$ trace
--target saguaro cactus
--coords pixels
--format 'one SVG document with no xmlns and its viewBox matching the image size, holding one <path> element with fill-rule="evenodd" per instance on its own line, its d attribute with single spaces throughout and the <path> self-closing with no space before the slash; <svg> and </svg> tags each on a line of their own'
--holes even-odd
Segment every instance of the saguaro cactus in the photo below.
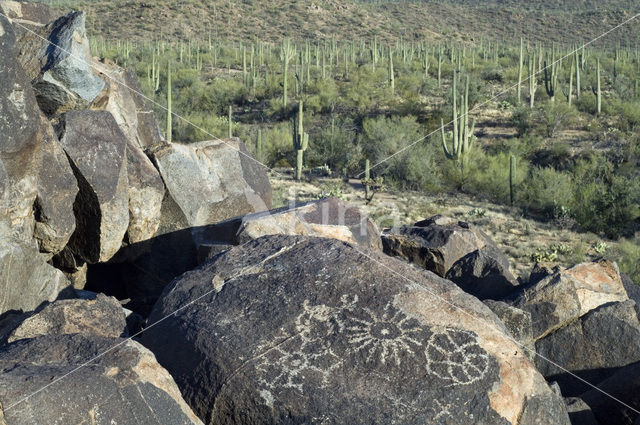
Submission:
<svg viewBox="0 0 640 425">
<path fill-rule="evenodd" d="M 171 70 L 170 63 L 168 64 L 167 79 L 167 123 L 166 138 L 167 142 L 172 143 L 172 93 Z"/>
<path fill-rule="evenodd" d="M 510 200 L 510 204 L 513 205 L 515 201 L 515 190 L 516 168 L 516 159 L 514 155 L 510 155 L 510 171 L 509 178 Z"/>
<path fill-rule="evenodd" d="M 600 115 L 601 113 L 602 102 L 601 81 L 601 75 L 600 58 L 597 58 L 596 79 L 596 84 L 597 84 L 595 88 L 592 88 L 592 90 L 597 99 L 597 114 Z"/>
<path fill-rule="evenodd" d="M 280 57 L 283 62 L 283 105 L 285 108 L 287 104 L 288 74 L 288 68 L 290 59 L 295 55 L 295 48 L 291 45 L 289 40 L 284 40 L 281 49 Z"/>
<path fill-rule="evenodd" d="M 452 119 L 453 123 L 452 146 L 449 150 L 446 134 L 444 130 L 444 123 L 441 118 L 441 126 L 442 144 L 445 155 L 449 159 L 458 161 L 460 165 L 463 179 L 464 179 L 464 171 L 467 161 L 467 157 L 473 142 L 473 134 L 475 127 L 475 118 L 472 122 L 471 127 L 468 126 L 468 114 L 469 108 L 468 104 L 469 86 L 469 75 L 466 79 L 465 92 L 461 97 L 460 114 L 458 112 L 456 97 L 457 97 L 457 76 L 454 70 L 452 86 L 452 98 L 453 108 Z"/>
<path fill-rule="evenodd" d="M 228 110 L 228 138 L 232 138 L 233 136 L 233 112 L 232 105 L 229 105 Z"/>
<path fill-rule="evenodd" d="M 261 129 L 258 129 L 257 133 L 256 148 L 256 158 L 258 161 L 262 161 L 262 155 L 263 157 L 262 150 L 262 134 Z"/>
<path fill-rule="evenodd" d="M 537 88 L 536 64 L 536 60 L 535 51 L 530 55 L 529 66 L 529 100 L 530 108 L 534 109 L 535 99 L 535 95 Z"/>
<path fill-rule="evenodd" d="M 296 127 L 295 118 L 292 123 L 293 131 L 293 146 L 297 153 L 296 162 L 296 179 L 300 181 L 302 177 L 303 159 L 304 152 L 308 146 L 309 135 L 304 132 L 303 121 L 303 102 L 301 99 L 299 103 L 298 119 L 298 123 Z"/>
<path fill-rule="evenodd" d="M 521 37 L 520 42 L 521 40 L 520 46 L 519 67 L 518 79 L 517 90 L 517 100 L 518 106 L 521 102 L 521 88 L 522 84 L 523 68 L 523 63 L 524 57 L 523 59 L 524 49 L 523 40 Z"/>
<path fill-rule="evenodd" d="M 389 50 L 389 68 L 388 70 L 389 76 L 388 75 L 392 96 L 395 92 L 395 84 L 394 69 L 393 56 L 393 52 L 391 48 Z"/>
<path fill-rule="evenodd" d="M 552 58 L 552 63 L 548 66 L 546 60 L 544 63 L 545 89 L 549 97 L 551 102 L 555 102 L 555 94 L 557 89 L 558 71 L 558 64 L 555 59 L 555 54 Z"/>
</svg>

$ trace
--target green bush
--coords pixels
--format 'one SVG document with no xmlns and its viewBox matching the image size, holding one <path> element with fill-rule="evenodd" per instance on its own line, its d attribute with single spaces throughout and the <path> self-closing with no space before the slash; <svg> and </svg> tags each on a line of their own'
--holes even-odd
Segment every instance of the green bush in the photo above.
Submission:
<svg viewBox="0 0 640 425">
<path fill-rule="evenodd" d="M 531 171 L 530 175 L 524 180 L 518 200 L 533 210 L 547 213 L 550 218 L 559 206 L 568 207 L 571 203 L 573 191 L 572 177 L 569 173 L 556 171 L 553 167 L 533 167 Z"/>
</svg>

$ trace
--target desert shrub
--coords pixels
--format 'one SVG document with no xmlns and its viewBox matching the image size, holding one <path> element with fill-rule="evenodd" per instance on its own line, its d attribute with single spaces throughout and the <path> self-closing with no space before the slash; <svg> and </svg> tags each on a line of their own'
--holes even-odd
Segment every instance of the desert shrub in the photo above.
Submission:
<svg viewBox="0 0 640 425">
<path fill-rule="evenodd" d="M 495 201 L 504 203 L 508 203 L 510 198 L 510 190 L 509 186 L 510 174 L 510 158 L 511 154 L 507 152 L 501 152 L 495 155 L 484 155 L 476 161 L 477 168 L 468 171 L 468 189 L 487 194 Z M 528 173 L 528 162 L 520 157 L 517 161 L 515 181 L 515 186 L 517 198 L 519 198 L 519 190 Z"/>
<path fill-rule="evenodd" d="M 533 126 L 533 117 L 532 110 L 528 107 L 520 107 L 515 109 L 511 118 L 511 123 L 513 124 L 517 131 L 518 136 L 521 137 L 529 133 Z"/>
<path fill-rule="evenodd" d="M 561 206 L 567 207 L 571 202 L 573 191 L 572 176 L 568 173 L 564 172 L 560 172 L 550 167 L 533 167 L 531 171 L 530 175 L 524 180 L 518 200 L 531 209 L 543 212 L 552 217 L 557 208 Z"/>
<path fill-rule="evenodd" d="M 636 239 L 623 239 L 618 240 L 618 246 L 614 257 L 620 269 L 620 271 L 630 276 L 636 284 L 640 285 L 640 240 Z"/>
<path fill-rule="evenodd" d="M 537 131 L 541 134 L 547 137 L 553 137 L 558 130 L 575 122 L 577 115 L 575 109 L 566 103 L 559 101 L 554 102 L 549 102 L 540 107 L 536 111 L 536 117 Z"/>
</svg>

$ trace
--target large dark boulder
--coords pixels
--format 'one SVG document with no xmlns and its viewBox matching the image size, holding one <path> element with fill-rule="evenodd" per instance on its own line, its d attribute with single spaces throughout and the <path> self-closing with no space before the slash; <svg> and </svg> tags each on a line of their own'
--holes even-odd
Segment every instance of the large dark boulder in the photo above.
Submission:
<svg viewBox="0 0 640 425">
<path fill-rule="evenodd" d="M 70 248 L 75 254 L 88 263 L 106 262 L 119 250 L 129 225 L 129 205 L 126 151 L 127 141 L 111 114 L 105 111 L 70 111 L 64 115 L 64 126 L 61 130 L 60 141 L 70 161 L 77 180 L 80 191 L 74 204 L 77 226 L 70 242 Z"/>
<path fill-rule="evenodd" d="M 169 370 L 192 408 L 208 424 L 389 424 L 569 424 L 564 403 L 511 340 L 502 324 L 486 306 L 448 281 L 396 259 L 368 250 L 364 253 L 347 243 L 333 239 L 279 235 L 263 237 L 226 251 L 198 269 L 185 274 L 171 284 L 153 310 L 150 323 L 165 319 L 145 331 L 142 342 L 156 353 L 159 362 Z"/>
<path fill-rule="evenodd" d="M 577 319 L 592 310 L 608 303 L 627 301 L 628 297 L 624 287 L 616 264 L 605 260 L 579 264 L 567 269 L 561 269 L 525 289 L 513 302 L 514 306 L 528 311 L 532 314 L 534 337 L 537 340 Z"/>
<path fill-rule="evenodd" d="M 0 172 L 0 236 L 12 236 L 27 241 L 32 238 L 34 223 L 33 204 L 37 194 L 38 171 L 41 163 L 41 132 L 38 108 L 34 94 L 24 71 L 16 59 L 15 34 L 12 27 L 4 16 L 0 16 Z"/>
<path fill-rule="evenodd" d="M 465 222 L 438 215 L 410 226 L 402 226 L 383 233 L 382 238 L 384 252 L 389 255 L 402 257 L 444 278 L 450 268 L 459 260 L 468 254 L 488 246 L 496 246 L 489 237 L 480 230 Z"/>
<path fill-rule="evenodd" d="M 34 237 L 38 240 L 41 251 L 56 254 L 63 250 L 69 241 L 76 227 L 76 223 L 73 208 L 74 202 L 78 192 L 78 186 L 67 156 L 62 148 L 51 124 L 41 115 L 41 125 L 44 130 L 42 140 L 42 164 L 38 176 L 38 191 L 34 206 L 36 223 L 35 222 Z"/>
<path fill-rule="evenodd" d="M 491 244 L 466 255 L 453 264 L 446 274 L 446 278 L 454 282 L 466 292 L 471 294 L 482 300 L 487 299 L 499 300 L 507 297 L 515 292 L 519 287 L 519 282 L 511 272 L 508 260 L 501 251 Z"/>
<path fill-rule="evenodd" d="M 337 239 L 367 248 L 381 251 L 381 245 L 380 232 L 376 224 L 356 207 L 336 198 L 328 198 L 320 200 L 264 212 L 249 214 L 231 219 L 215 225 L 203 228 L 201 233 L 203 241 L 214 241 L 236 245 L 267 235 L 284 234 L 306 236 L 317 236 Z"/>
<path fill-rule="evenodd" d="M 604 381 L 597 383 L 598 389 L 590 388 L 588 392 L 583 393 L 580 397 L 591 409 L 594 415 L 600 424 L 633 425 L 637 425 L 640 421 L 640 415 L 636 412 L 640 411 L 640 362 L 636 362 L 620 369 L 619 371 Z"/>
<path fill-rule="evenodd" d="M 0 236 L 0 314 L 10 311 L 32 311 L 44 302 L 55 300 L 63 290 L 69 286 L 69 282 L 61 272 L 48 264 L 35 246 L 16 239 Z"/>
<path fill-rule="evenodd" d="M 134 341 L 76 334 L 42 336 L 17 341 L 0 348 L 0 397 L 7 423 L 14 425 L 53 424 L 79 424 L 83 423 L 99 425 L 125 424 L 158 425 L 193 425 L 202 423 L 193 413 L 185 403 L 171 376 L 157 363 L 152 353 Z M 63 377 L 57 382 L 52 377 Z M 93 359 L 89 364 L 82 364 Z"/>
<path fill-rule="evenodd" d="M 89 106 L 105 86 L 104 82 L 92 69 L 90 64 L 92 60 L 85 28 L 85 13 L 74 11 L 34 31 L 22 31 L 17 41 L 19 59 L 31 81 L 40 107 L 47 116 L 52 117 L 71 109 L 80 109 Z"/>
<path fill-rule="evenodd" d="M 640 361 L 640 327 L 633 300 L 624 302 L 607 304 L 593 310 L 576 320 L 536 341 L 536 349 L 540 356 L 536 358 L 536 367 L 547 378 L 558 382 L 565 396 L 576 396 L 590 388 L 571 374 L 577 375 L 595 385 L 615 373 L 618 368 Z M 555 365 L 545 359 L 550 360 L 559 366 Z"/>
</svg>

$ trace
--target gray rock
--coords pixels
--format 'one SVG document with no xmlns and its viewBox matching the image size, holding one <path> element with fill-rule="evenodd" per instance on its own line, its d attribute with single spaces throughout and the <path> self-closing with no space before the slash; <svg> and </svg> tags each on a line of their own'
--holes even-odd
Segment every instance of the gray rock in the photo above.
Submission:
<svg viewBox="0 0 640 425">
<path fill-rule="evenodd" d="M 482 302 L 489 307 L 503 323 L 512 337 L 519 343 L 520 347 L 526 356 L 534 363 L 536 356 L 536 350 L 533 338 L 532 323 L 531 315 L 528 311 L 521 310 L 504 302 L 491 300 L 486 300 Z"/>
<path fill-rule="evenodd" d="M 469 253 L 454 263 L 446 274 L 446 278 L 454 282 L 466 292 L 471 294 L 482 300 L 487 299 L 500 300 L 514 293 L 519 287 L 519 283 L 510 270 L 508 259 L 495 246 L 488 245 L 483 248 Z"/>
<path fill-rule="evenodd" d="M 495 245 L 488 236 L 478 229 L 467 223 L 438 215 L 426 220 L 419 222 L 412 226 L 402 226 L 383 233 L 382 240 L 384 251 L 388 255 L 401 257 L 439 275 L 444 277 L 453 264 L 468 254 L 489 245 Z"/>
<path fill-rule="evenodd" d="M 129 211 L 130 220 L 126 238 L 128 243 L 135 243 L 147 240 L 155 236 L 160 226 L 162 202 L 165 194 L 165 187 L 159 174 L 149 159 L 140 148 L 129 142 L 127 146 L 127 159 Z"/>
<path fill-rule="evenodd" d="M 514 300 L 513 305 L 532 313 L 534 337 L 537 340 L 575 320 L 592 310 L 607 303 L 626 301 L 628 298 L 620 277 L 617 264 L 604 260 L 594 262 L 583 263 L 565 270 L 561 270 L 528 287 Z"/>
<path fill-rule="evenodd" d="M 142 150 L 163 143 L 163 139 L 151 108 L 147 103 L 142 94 L 143 92 L 135 72 L 131 70 L 126 70 L 114 64 L 101 62 L 96 64 L 96 68 L 101 72 L 101 76 L 105 80 L 107 87 L 93 103 L 91 108 L 110 111 L 123 132 L 131 143 Z"/>
<path fill-rule="evenodd" d="M 207 141 L 189 145 L 169 144 L 160 146 L 150 152 L 167 188 L 168 193 L 189 227 L 209 225 L 237 216 L 249 213 L 268 210 L 271 206 L 271 188 L 264 167 L 248 158 L 248 153 L 243 143 L 235 139 L 222 141 Z M 176 221 L 171 231 L 182 230 Z"/>
<path fill-rule="evenodd" d="M 256 213 L 234 218 L 221 223 L 203 228 L 199 239 L 218 241 L 231 244 L 238 245 L 266 235 L 282 234 L 333 238 L 378 251 L 382 251 L 380 232 L 376 224 L 356 207 L 336 198 L 327 198 L 322 200 L 309 202 L 301 205 L 282 208 L 265 212 Z"/>
<path fill-rule="evenodd" d="M 547 263 L 535 263 L 530 274 L 528 282 L 529 285 L 533 285 L 553 274 L 557 273 L 561 270 L 559 266 Z"/>
<path fill-rule="evenodd" d="M 63 273 L 46 263 L 36 247 L 15 239 L 0 237 L 0 244 L 0 298 L 0 314 L 10 311 L 32 311 L 45 301 L 53 301 L 69 284 Z"/>
<path fill-rule="evenodd" d="M 625 302 L 606 304 L 536 341 L 536 349 L 541 357 L 536 358 L 536 366 L 544 376 L 558 382 L 565 396 L 576 396 L 587 390 L 588 386 L 571 375 L 568 371 L 595 385 L 613 374 L 618 368 L 640 360 L 640 326 L 633 301 L 629 300 Z M 562 367 L 561 369 L 545 359 L 548 359 Z"/>
<path fill-rule="evenodd" d="M 57 254 L 66 246 L 76 227 L 73 205 L 78 192 L 78 187 L 67 157 L 59 142 L 54 130 L 44 117 L 40 117 L 44 131 L 42 143 L 43 166 L 39 169 L 38 182 L 38 192 L 34 206 L 36 223 L 35 222 L 34 237 L 38 240 L 41 251 Z"/>
<path fill-rule="evenodd" d="M 599 425 L 591 409 L 582 399 L 573 397 L 575 398 L 566 398 L 565 401 L 571 422 L 574 425 Z"/>
<path fill-rule="evenodd" d="M 637 425 L 640 420 L 640 415 L 636 412 L 640 410 L 640 362 L 636 362 L 622 368 L 610 377 L 597 385 L 598 389 L 592 388 L 580 396 L 580 397 L 591 409 L 597 421 L 601 424 L 632 425 Z"/>
<path fill-rule="evenodd" d="M 21 24 L 30 27 L 28 28 L 40 27 L 46 25 L 57 17 L 50 8 L 46 4 L 27 1 L 0 1 L 0 9 L 10 20 L 18 20 Z"/>
<path fill-rule="evenodd" d="M 70 241 L 71 250 L 88 263 L 103 262 L 109 260 L 119 249 L 129 225 L 129 207 L 127 165 L 126 158 L 126 140 L 110 113 L 103 111 L 71 111 L 65 114 L 63 134 L 60 141 L 71 162 L 80 190 L 74 206 L 77 222 L 77 227 Z"/>
<path fill-rule="evenodd" d="M 119 303 L 115 298 L 99 294 L 92 300 L 72 299 L 55 301 L 24 319 L 8 336 L 8 342 L 45 335 L 80 334 L 115 338 L 128 335 L 125 312 Z"/>
<path fill-rule="evenodd" d="M 569 424 L 564 405 L 505 332 L 505 328 L 487 307 L 448 281 L 398 260 L 367 249 L 365 256 L 350 244 L 333 239 L 280 235 L 263 237 L 226 251 L 202 267 L 181 276 L 171 284 L 155 307 L 149 323 L 168 317 L 145 331 L 142 341 L 156 353 L 159 361 L 170 371 L 195 412 L 208 424 L 299 424 L 315 422 L 329 424 L 447 423 L 452 424 L 522 424 L 521 416 L 528 418 L 525 424 Z"/>
<path fill-rule="evenodd" d="M 94 73 L 90 65 L 92 60 L 85 28 L 85 16 L 83 12 L 74 11 L 42 27 L 35 30 L 35 34 L 31 32 L 24 32 L 18 37 L 19 52 L 18 57 L 30 78 L 41 109 L 50 117 L 70 109 L 86 107 L 94 100 L 105 86 L 104 81 Z"/>
<path fill-rule="evenodd" d="M 635 284 L 631 278 L 627 275 L 623 273 L 620 273 L 621 280 L 623 284 L 625 290 L 629 298 L 636 302 L 636 307 L 640 306 L 640 286 Z"/>
<path fill-rule="evenodd" d="M 0 77 L 0 148 L 0 235 L 16 237 L 28 242 L 32 237 L 34 224 L 33 204 L 37 194 L 38 169 L 41 163 L 41 150 L 40 146 L 41 134 L 37 103 L 27 77 L 16 59 L 15 36 L 12 27 L 4 17 L 0 16 Z"/>
<path fill-rule="evenodd" d="M 20 340 L 0 348 L 0 394 L 7 422 L 13 425 L 92 423 L 98 425 L 125 424 L 158 425 L 187 425 L 202 424 L 185 403 L 171 376 L 156 361 L 152 353 L 134 341 L 77 334 L 65 335 L 52 335 Z M 77 367 L 102 353 L 106 353 L 82 368 Z M 59 381 L 53 382 L 52 377 L 60 377 L 69 374 Z M 118 349 L 107 351 L 119 344 Z"/>
</svg>

